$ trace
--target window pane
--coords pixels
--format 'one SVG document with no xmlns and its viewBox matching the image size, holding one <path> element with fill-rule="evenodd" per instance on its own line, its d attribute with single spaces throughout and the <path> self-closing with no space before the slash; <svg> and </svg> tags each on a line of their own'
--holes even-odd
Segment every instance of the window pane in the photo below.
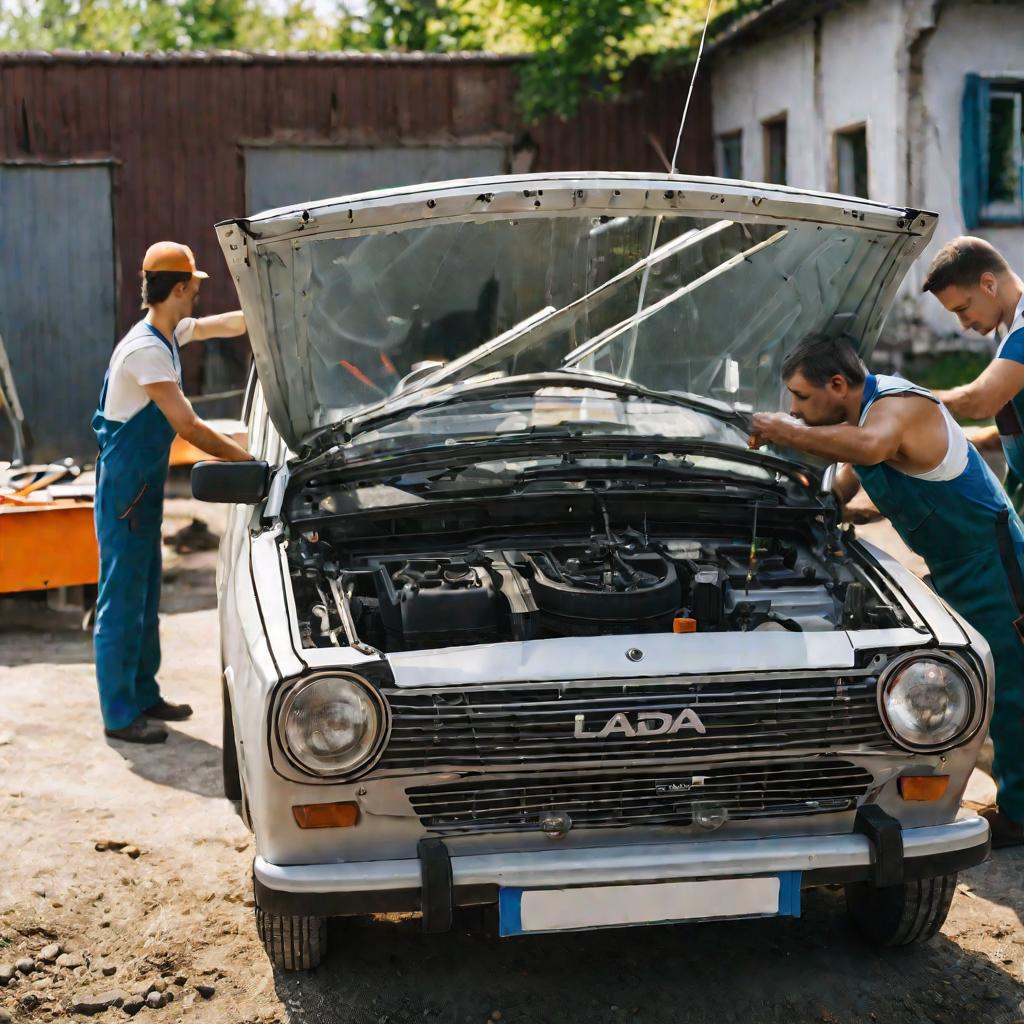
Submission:
<svg viewBox="0 0 1024 1024">
<path fill-rule="evenodd" d="M 868 198 L 868 160 L 866 136 L 866 128 L 861 127 L 837 134 L 837 184 L 839 193 Z"/>
<path fill-rule="evenodd" d="M 739 179 L 743 177 L 742 170 L 742 132 L 734 132 L 719 137 L 719 151 L 720 173 L 722 177 Z"/>
<path fill-rule="evenodd" d="M 1020 203 L 1021 137 L 1021 94 L 998 93 L 992 92 L 989 109 L 989 134 L 987 198 L 988 203 L 1012 204 L 1015 208 Z"/>
<path fill-rule="evenodd" d="M 764 124 L 765 152 L 765 180 L 772 183 L 781 184 L 787 184 L 786 165 L 787 123 L 784 118 Z"/>
</svg>

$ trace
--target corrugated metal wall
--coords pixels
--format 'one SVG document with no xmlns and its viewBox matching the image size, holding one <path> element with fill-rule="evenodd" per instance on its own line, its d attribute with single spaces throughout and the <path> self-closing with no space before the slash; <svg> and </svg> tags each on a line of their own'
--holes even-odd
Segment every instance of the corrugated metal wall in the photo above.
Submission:
<svg viewBox="0 0 1024 1024">
<path fill-rule="evenodd" d="M 115 327 L 115 266 L 110 168 L 108 164 L 52 167 L 0 165 L 0 326 L 29 429 L 35 441 L 31 455 L 41 461 L 69 455 L 84 456 L 94 449 L 88 427 L 97 403 L 97 382 L 102 380 Z"/>
<path fill-rule="evenodd" d="M 250 147 L 246 149 L 245 166 L 247 197 L 246 211 L 252 213 L 305 201 L 315 197 L 325 198 L 425 182 L 504 173 L 507 165 L 507 150 L 501 146 L 439 146 L 410 147 L 340 147 L 326 146 Z"/>
<path fill-rule="evenodd" d="M 362 148 L 448 145 L 504 147 L 510 159 L 528 134 L 515 105 L 517 59 L 484 55 L 294 55 L 290 56 L 194 55 L 0 54 L 0 162 L 111 159 L 113 169 L 117 296 L 116 330 L 92 342 L 107 352 L 139 314 L 139 265 L 148 243 L 164 237 L 186 241 L 213 275 L 203 289 L 202 308 L 210 313 L 237 305 L 212 229 L 217 221 L 246 212 L 245 153 L 250 147 L 332 145 Z M 571 122 L 551 120 L 528 129 L 536 170 L 663 170 L 663 151 L 671 151 L 688 81 L 686 73 L 653 81 L 638 71 L 618 103 L 587 104 Z M 710 173 L 712 162 L 709 93 L 702 83 L 692 104 L 680 169 L 687 173 Z M 221 384 L 225 374 L 204 373 L 202 345 L 185 349 L 185 392 L 195 394 Z M 238 343 L 217 343 L 240 370 L 246 358 Z M 82 373 L 75 382 L 94 398 L 101 382 Z M 59 246 L 65 242 L 59 230 L 39 244 Z M 22 370 L 18 380 L 23 389 L 36 387 L 24 378 L 36 370 Z M 16 352 L 24 340 L 11 335 L 7 346 Z"/>
</svg>

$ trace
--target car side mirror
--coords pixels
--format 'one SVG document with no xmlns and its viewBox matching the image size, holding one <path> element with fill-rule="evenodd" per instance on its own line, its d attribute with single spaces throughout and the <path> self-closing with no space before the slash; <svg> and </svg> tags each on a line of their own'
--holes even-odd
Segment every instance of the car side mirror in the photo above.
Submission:
<svg viewBox="0 0 1024 1024">
<path fill-rule="evenodd" d="M 241 461 L 237 462 L 201 461 L 194 465 L 191 474 L 192 495 L 196 499 L 205 502 L 256 505 L 268 495 L 270 470 L 267 461 Z"/>
</svg>

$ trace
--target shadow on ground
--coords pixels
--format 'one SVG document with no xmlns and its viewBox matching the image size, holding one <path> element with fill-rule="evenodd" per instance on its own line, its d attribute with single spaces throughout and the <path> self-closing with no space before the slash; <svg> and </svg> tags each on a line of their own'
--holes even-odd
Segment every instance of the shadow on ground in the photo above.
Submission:
<svg viewBox="0 0 1024 1024">
<path fill-rule="evenodd" d="M 779 1022 L 783 1024 L 929 1024 L 1009 1024 L 1024 1019 L 1024 987 L 986 959 L 942 937 L 915 949 L 879 952 L 863 946 L 847 927 L 841 891 L 817 890 L 806 893 L 803 918 L 657 927 L 499 940 L 488 914 L 463 911 L 449 935 L 423 935 L 418 918 L 339 919 L 331 922 L 331 952 L 324 966 L 307 976 L 275 972 L 275 985 L 291 1023 L 397 1024 L 429 1021 L 481 1024 L 487 1019 L 550 1024 L 682 1022 L 700 1024 Z"/>
<path fill-rule="evenodd" d="M 168 740 L 163 744 L 145 745 L 133 744 L 107 738 L 107 744 L 127 761 L 132 772 L 149 781 L 159 785 L 188 791 L 207 798 L 220 798 L 224 795 L 221 771 L 221 748 L 176 729 L 173 724 L 168 724 Z"/>
</svg>

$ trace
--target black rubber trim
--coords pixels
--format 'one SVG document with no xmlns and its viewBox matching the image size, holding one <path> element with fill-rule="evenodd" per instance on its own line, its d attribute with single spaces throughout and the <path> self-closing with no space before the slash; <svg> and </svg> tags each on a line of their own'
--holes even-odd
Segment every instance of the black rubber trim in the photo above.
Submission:
<svg viewBox="0 0 1024 1024">
<path fill-rule="evenodd" d="M 288 916 L 306 915 L 323 917 L 368 915 L 382 913 L 394 913 L 413 912 L 420 908 L 420 889 L 343 893 L 336 892 L 294 893 L 270 889 L 254 878 L 254 892 L 257 905 L 266 912 Z"/>
<path fill-rule="evenodd" d="M 421 867 L 421 884 L 420 907 L 422 914 L 424 932 L 436 933 L 449 931 L 452 927 L 454 899 L 452 871 L 449 852 L 443 841 L 437 837 L 419 840 L 417 851 Z"/>
<path fill-rule="evenodd" d="M 916 881 L 951 874 L 974 867 L 987 861 L 991 852 L 991 841 L 988 837 L 985 842 L 968 848 L 926 857 L 914 857 L 905 859 L 903 876 L 906 881 Z M 873 867 L 866 865 L 819 869 L 803 872 L 801 888 L 811 888 L 824 885 L 873 880 Z"/>
<path fill-rule="evenodd" d="M 872 848 L 873 871 L 870 879 L 879 888 L 902 884 L 904 880 L 904 851 L 901 823 L 874 804 L 866 804 L 858 808 L 855 818 L 853 832 L 867 836 Z"/>
</svg>

